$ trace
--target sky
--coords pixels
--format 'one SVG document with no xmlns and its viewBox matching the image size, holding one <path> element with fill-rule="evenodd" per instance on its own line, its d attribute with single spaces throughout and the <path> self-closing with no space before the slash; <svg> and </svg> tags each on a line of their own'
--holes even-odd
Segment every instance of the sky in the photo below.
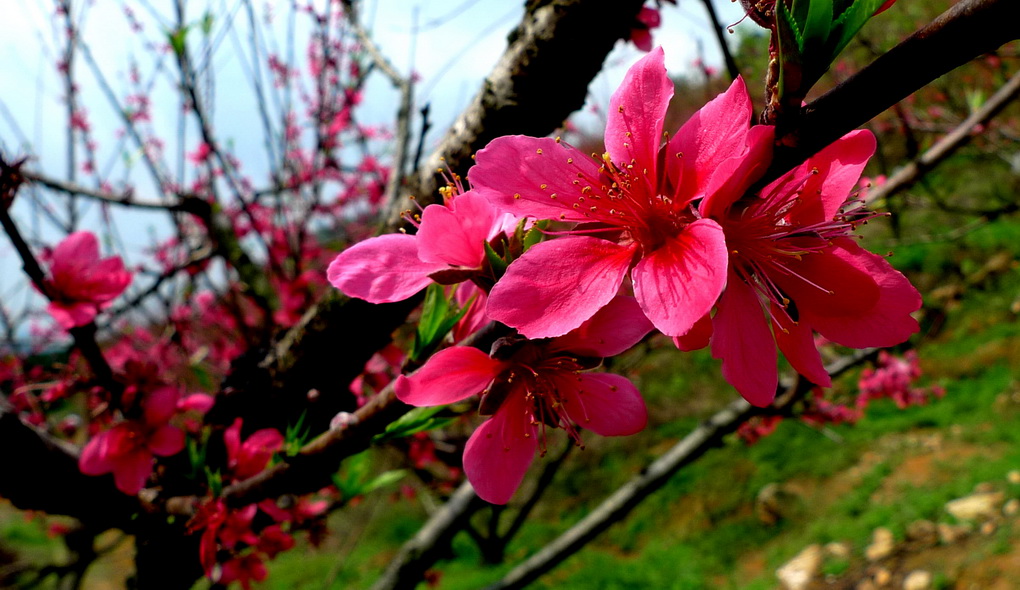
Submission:
<svg viewBox="0 0 1020 590">
<path fill-rule="evenodd" d="M 506 36 L 523 15 L 524 0 L 362 0 L 362 19 L 376 43 L 400 73 L 417 77 L 415 111 L 428 102 L 432 127 L 425 146 L 435 142 L 471 99 L 506 47 Z M 50 1 L 0 0 L 0 81 L 0 148 L 8 154 L 33 153 L 32 167 L 66 179 L 66 114 L 61 80 L 54 66 L 58 58 L 55 40 L 61 36 Z M 248 73 L 251 66 L 242 58 L 250 30 L 243 0 L 189 0 L 186 20 L 198 27 L 204 12 L 213 13 L 212 36 L 221 40 L 208 69 L 215 75 L 214 119 L 218 135 L 224 137 L 256 183 L 268 177 L 269 168 Z M 145 39 L 163 41 L 173 14 L 171 0 L 77 0 L 73 3 L 81 12 L 81 37 L 114 93 L 122 97 L 130 92 L 129 67 L 136 62 L 142 72 L 174 67 L 171 56 L 156 57 L 140 36 L 130 33 L 124 7 L 129 7 L 142 25 Z M 137 150 L 111 131 L 122 127 L 81 50 L 75 64 L 81 98 L 100 147 L 99 169 L 114 183 L 128 179 L 144 193 L 146 180 Z M 705 62 L 718 66 L 722 61 L 702 2 L 682 0 L 675 6 L 664 2 L 661 27 L 653 31 L 654 43 L 664 46 L 667 69 L 676 75 L 690 70 L 702 45 Z M 170 235 L 164 215 L 129 212 L 117 208 L 117 239 L 106 244 L 132 264 L 144 261 L 154 239 Z M 631 44 L 620 42 L 608 58 L 606 67 L 589 88 L 590 101 L 605 106 L 629 66 L 644 54 Z M 398 96 L 387 79 L 377 73 L 368 80 L 360 120 L 364 123 L 393 126 Z M 179 116 L 171 76 L 160 76 L 152 87 L 153 109 L 152 128 L 171 143 L 179 136 Z M 18 261 L 6 239 L 0 237 L 0 304 L 10 307 L 35 296 L 25 282 Z M 31 237 L 51 244 L 62 236 L 28 199 L 19 199 L 13 210 Z M 254 0 L 256 19 L 272 13 L 271 29 L 278 45 L 286 35 L 286 2 Z M 724 24 L 736 23 L 742 14 L 739 4 L 726 0 L 714 1 Z M 93 205 L 84 207 L 84 227 L 101 228 L 101 209 Z M 171 174 L 182 167 L 173 145 L 166 146 Z M 186 151 L 197 145 L 197 130 L 185 125 Z M 581 126 L 599 126 L 602 122 L 588 117 Z M 297 50 L 297 59 L 303 60 L 303 50 Z M 739 27 L 755 27 L 748 21 Z"/>
</svg>

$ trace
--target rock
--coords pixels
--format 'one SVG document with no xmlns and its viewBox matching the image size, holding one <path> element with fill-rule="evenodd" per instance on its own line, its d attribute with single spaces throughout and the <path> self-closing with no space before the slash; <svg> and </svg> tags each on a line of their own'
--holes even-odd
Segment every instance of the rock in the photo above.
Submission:
<svg viewBox="0 0 1020 590">
<path fill-rule="evenodd" d="M 998 527 L 994 521 L 988 521 L 981 524 L 980 531 L 983 535 L 988 536 L 994 534 Z"/>
<path fill-rule="evenodd" d="M 773 482 L 766 485 L 761 489 L 756 498 L 755 505 L 756 515 L 761 522 L 767 525 L 773 525 L 790 516 L 796 508 L 799 500 L 797 495 L 788 491 L 778 484 Z"/>
<path fill-rule="evenodd" d="M 823 552 L 821 546 L 813 543 L 804 549 L 792 559 L 777 570 L 776 575 L 785 590 L 804 590 L 819 573 L 823 558 Z"/>
<path fill-rule="evenodd" d="M 837 542 L 830 542 L 824 546 L 826 555 L 839 559 L 848 559 L 852 553 L 850 547 L 847 543 Z"/>
<path fill-rule="evenodd" d="M 903 590 L 931 590 L 933 586 L 933 577 L 930 572 L 923 570 L 913 570 L 905 578 L 903 584 Z"/>
<path fill-rule="evenodd" d="M 882 568 L 876 571 L 873 578 L 876 585 L 880 588 L 886 587 L 892 579 L 892 575 L 888 569 Z"/>
<path fill-rule="evenodd" d="M 1004 493 L 987 491 L 972 494 L 968 496 L 950 501 L 945 506 L 946 511 L 959 520 L 980 521 L 991 519 L 998 515 L 1000 507 L 1004 500 Z"/>
<path fill-rule="evenodd" d="M 944 523 L 940 523 L 937 525 L 939 540 L 942 544 L 952 544 L 970 533 L 970 527 L 966 525 L 952 525 Z"/>
<path fill-rule="evenodd" d="M 884 558 L 890 555 L 895 549 L 895 540 L 892 532 L 888 528 L 880 527 L 874 530 L 872 542 L 865 550 L 865 556 L 870 561 L 876 561 Z"/>
<path fill-rule="evenodd" d="M 1015 498 L 1006 502 L 1003 508 L 1003 514 L 1007 516 L 1014 516 L 1020 513 L 1020 500 Z"/>
<path fill-rule="evenodd" d="M 1007 481 L 1012 484 L 1020 484 L 1020 470 L 1011 470 L 1007 475 Z"/>
<path fill-rule="evenodd" d="M 938 530 L 936 524 L 931 521 L 922 519 L 913 522 L 908 525 L 906 529 L 906 539 L 920 545 L 928 546 L 936 544 L 939 539 Z"/>
<path fill-rule="evenodd" d="M 974 490 L 973 488 L 974 493 L 987 493 L 995 491 L 995 485 L 990 482 L 982 482 L 975 485 Z"/>
<path fill-rule="evenodd" d="M 878 590 L 878 588 L 872 579 L 865 579 L 858 583 L 854 590 Z"/>
</svg>

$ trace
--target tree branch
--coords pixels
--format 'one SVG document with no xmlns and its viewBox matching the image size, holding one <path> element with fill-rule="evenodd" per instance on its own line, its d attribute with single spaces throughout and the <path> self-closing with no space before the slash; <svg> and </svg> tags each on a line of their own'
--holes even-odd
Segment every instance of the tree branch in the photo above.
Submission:
<svg viewBox="0 0 1020 590">
<path fill-rule="evenodd" d="M 402 547 L 390 563 L 382 577 L 372 586 L 370 590 L 391 590 L 415 587 L 423 577 L 426 570 L 443 557 L 456 533 L 463 529 L 471 515 L 486 504 L 475 493 L 469 482 L 465 481 L 458 488 L 442 508 L 436 511 L 422 528 L 408 541 Z"/>
<path fill-rule="evenodd" d="M 777 141 L 780 145 L 765 180 L 776 178 L 821 149 L 871 119 L 925 85 L 965 63 L 1020 37 L 1020 3 L 1013 0 L 963 0 L 869 65 L 803 108 L 791 128 L 777 130 Z"/>
<path fill-rule="evenodd" d="M 710 449 L 719 445 L 724 436 L 734 431 L 748 419 L 756 415 L 783 412 L 815 386 L 804 379 L 800 379 L 791 387 L 780 386 L 780 393 L 773 404 L 765 408 L 755 408 L 743 399 L 735 400 L 697 427 L 665 453 L 616 491 L 579 522 L 512 570 L 486 590 L 506 590 L 523 588 L 576 552 L 612 525 L 625 517 L 649 495 L 664 485 L 675 473 L 701 456 Z M 875 349 L 860 351 L 830 365 L 827 370 L 835 376 L 875 354 Z"/>
<path fill-rule="evenodd" d="M 433 202 L 437 188 L 445 182 L 436 170 L 449 168 L 452 172 L 464 176 L 471 163 L 471 156 L 496 137 L 512 134 L 544 136 L 561 126 L 566 117 L 583 105 L 590 80 L 600 71 L 605 58 L 617 40 L 627 38 L 644 0 L 622 0 L 610 3 L 587 0 L 530 0 L 523 20 L 510 35 L 508 47 L 471 103 L 450 128 L 435 150 L 409 180 L 405 195 L 414 195 L 422 205 Z M 388 204 L 386 220 L 391 228 L 399 225 L 404 203 L 398 200 Z M 583 43 L 584 51 L 577 50 Z"/>
<path fill-rule="evenodd" d="M 869 190 L 867 194 L 867 202 L 879 201 L 908 188 L 916 182 L 928 171 L 932 169 L 970 141 L 977 126 L 985 124 L 995 116 L 1020 95 L 1020 72 L 1017 72 L 978 109 L 921 155 L 900 168 L 882 185 Z"/>
</svg>

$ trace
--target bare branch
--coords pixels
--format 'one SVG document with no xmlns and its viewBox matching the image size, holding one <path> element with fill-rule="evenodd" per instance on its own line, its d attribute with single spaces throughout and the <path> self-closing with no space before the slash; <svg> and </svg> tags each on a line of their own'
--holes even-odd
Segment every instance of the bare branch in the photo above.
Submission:
<svg viewBox="0 0 1020 590">
<path fill-rule="evenodd" d="M 354 3 L 348 3 L 346 12 L 349 21 L 357 37 L 375 64 L 390 80 L 400 93 L 400 101 L 397 114 L 396 144 L 392 171 L 385 190 L 385 203 L 393 203 L 398 199 L 409 151 L 411 110 L 413 105 L 413 84 L 411 78 L 401 76 L 394 66 L 382 53 L 361 25 Z"/>
<path fill-rule="evenodd" d="M 135 197 L 133 189 L 117 194 L 89 188 L 79 184 L 50 177 L 36 171 L 24 171 L 23 175 L 25 179 L 53 190 L 73 196 L 83 196 L 103 202 L 134 208 L 171 211 L 182 210 L 180 201 L 170 202 L 158 200 L 142 200 Z"/>
<path fill-rule="evenodd" d="M 465 481 L 458 488 L 442 508 L 436 511 L 422 528 L 408 541 L 402 547 L 390 563 L 382 577 L 370 588 L 374 590 L 389 590 L 414 587 L 422 578 L 426 570 L 439 559 L 449 547 L 450 542 L 457 532 L 463 529 L 472 514 L 486 504 L 475 493 L 469 482 Z"/>
<path fill-rule="evenodd" d="M 985 124 L 1020 95 L 1020 72 L 1017 72 L 978 109 L 921 155 L 900 168 L 883 185 L 870 189 L 867 195 L 867 201 L 872 202 L 880 201 L 908 188 L 916 182 L 928 171 L 932 169 L 970 141 L 977 126 Z"/>
<path fill-rule="evenodd" d="M 719 444 L 724 436 L 734 431 L 749 418 L 756 415 L 783 412 L 814 386 L 800 378 L 793 387 L 780 386 L 780 394 L 768 408 L 755 408 L 743 399 L 735 400 L 700 425 L 605 500 L 583 519 L 508 573 L 498 582 L 488 587 L 487 590 L 506 590 L 523 588 L 576 552 L 616 522 L 620 521 L 647 497 L 667 482 L 676 472 Z M 875 349 L 860 351 L 830 365 L 827 369 L 834 377 L 875 354 Z"/>
<path fill-rule="evenodd" d="M 43 431 L 22 422 L 14 411 L 0 399 L 0 448 L 7 449 L 0 457 L 0 496 L 9 500 L 22 510 L 40 510 L 52 514 L 68 515 L 104 528 L 115 527 L 129 528 L 131 516 L 141 510 L 137 498 L 124 495 L 114 488 L 110 477 L 97 478 L 83 475 L 78 468 L 77 450 L 68 444 L 53 438 Z"/>
</svg>

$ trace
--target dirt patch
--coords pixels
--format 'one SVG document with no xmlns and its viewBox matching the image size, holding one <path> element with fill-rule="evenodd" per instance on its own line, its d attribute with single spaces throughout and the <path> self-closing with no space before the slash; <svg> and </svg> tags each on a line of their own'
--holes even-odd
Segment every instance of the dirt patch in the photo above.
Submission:
<svg viewBox="0 0 1020 590">
<path fill-rule="evenodd" d="M 946 441 L 939 438 L 937 443 L 932 440 L 919 446 L 919 454 L 909 453 L 884 481 L 872 497 L 873 501 L 883 503 L 896 501 L 905 490 L 928 487 L 940 486 L 951 481 L 959 471 L 962 464 L 979 455 L 989 456 L 993 451 L 987 448 L 958 441 Z"/>
</svg>

